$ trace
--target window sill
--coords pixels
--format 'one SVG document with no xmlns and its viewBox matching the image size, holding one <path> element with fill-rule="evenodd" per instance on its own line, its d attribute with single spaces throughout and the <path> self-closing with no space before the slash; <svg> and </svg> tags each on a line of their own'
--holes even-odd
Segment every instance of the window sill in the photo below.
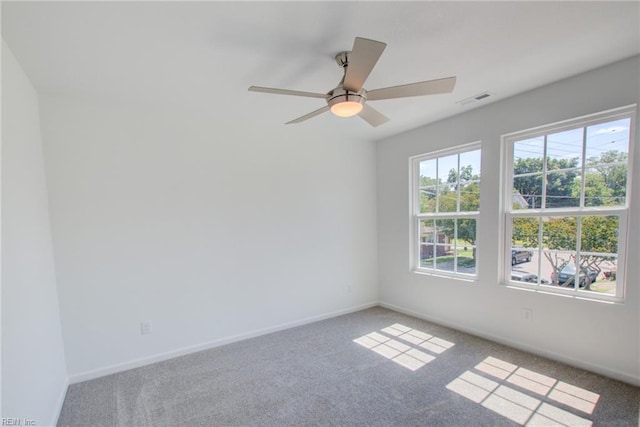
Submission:
<svg viewBox="0 0 640 427">
<path fill-rule="evenodd" d="M 412 272 L 419 275 L 435 277 L 455 280 L 463 282 L 474 283 L 479 281 L 477 275 L 473 276 L 464 274 L 450 273 L 443 272 L 430 270 L 420 269 L 413 269 Z"/>
<path fill-rule="evenodd" d="M 577 293 L 576 291 L 555 289 L 538 288 L 538 285 L 531 285 L 517 284 L 510 282 L 504 283 L 503 281 L 502 286 L 509 289 L 552 296 L 585 301 L 615 305 L 624 305 L 624 299 L 619 297 L 604 295 L 595 295 L 584 293 Z"/>
</svg>

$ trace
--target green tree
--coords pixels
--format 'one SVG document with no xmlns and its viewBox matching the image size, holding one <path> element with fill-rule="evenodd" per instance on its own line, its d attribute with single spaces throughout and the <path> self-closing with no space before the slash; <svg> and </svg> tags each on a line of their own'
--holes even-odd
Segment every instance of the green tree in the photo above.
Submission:
<svg viewBox="0 0 640 427">
<path fill-rule="evenodd" d="M 566 159 L 547 158 L 547 172 L 546 181 L 547 207 L 560 207 L 575 206 L 575 201 L 572 201 L 572 188 L 574 180 L 579 174 L 579 170 L 572 170 L 560 172 L 553 172 L 562 169 L 568 169 L 578 167 L 578 157 Z M 541 204 L 542 188 L 543 184 L 542 180 L 543 162 L 542 158 L 537 157 L 533 158 L 519 158 L 514 163 L 514 190 L 518 191 L 529 203 L 529 208 L 540 208 Z M 530 173 L 534 175 L 518 176 L 516 175 L 528 174 Z"/>
<path fill-rule="evenodd" d="M 478 183 L 479 175 L 473 173 L 473 169 L 471 165 L 461 167 L 461 172 L 459 176 L 456 169 L 451 169 L 448 174 L 447 185 L 442 186 L 443 191 L 439 192 L 439 208 L 440 212 L 457 212 L 458 193 L 459 194 L 460 212 L 471 212 L 479 210 L 479 200 L 480 196 Z M 448 219 L 439 221 L 442 226 L 442 232 L 450 239 L 455 239 L 455 225 L 457 220 L 457 239 L 466 242 L 470 245 L 475 246 L 477 237 L 475 219 Z M 472 254 L 474 260 L 476 253 L 475 247 Z"/>
<path fill-rule="evenodd" d="M 460 180 L 458 180 L 458 173 L 455 168 L 450 169 L 448 175 L 447 182 L 452 184 L 456 184 L 459 182 L 470 181 L 475 179 L 478 180 L 478 175 L 473 175 L 473 169 L 471 165 L 467 165 L 460 168 Z"/>
<path fill-rule="evenodd" d="M 602 181 L 610 192 L 610 197 L 605 204 L 612 205 L 617 205 L 624 204 L 626 195 L 627 171 L 628 153 L 622 152 L 615 150 L 611 150 L 601 154 L 599 157 L 591 157 L 587 159 L 586 165 L 589 170 L 594 170 L 602 177 Z"/>
<path fill-rule="evenodd" d="M 585 173 L 585 206 L 591 206 L 610 205 L 614 200 L 612 189 L 607 186 L 603 175 L 597 172 Z M 579 200 L 582 189 L 581 180 L 575 178 L 572 188 L 572 196 L 578 200 Z"/>
<path fill-rule="evenodd" d="M 420 204 L 421 212 L 425 213 L 428 212 L 435 212 L 436 202 L 436 193 L 438 184 L 440 180 L 423 176 L 419 176 L 420 184 Z"/>
<path fill-rule="evenodd" d="M 522 217 L 522 218 L 513 218 L 512 235 L 512 245 L 517 246 L 521 246 L 529 248 L 538 248 L 539 224 L 538 218 Z"/>
</svg>

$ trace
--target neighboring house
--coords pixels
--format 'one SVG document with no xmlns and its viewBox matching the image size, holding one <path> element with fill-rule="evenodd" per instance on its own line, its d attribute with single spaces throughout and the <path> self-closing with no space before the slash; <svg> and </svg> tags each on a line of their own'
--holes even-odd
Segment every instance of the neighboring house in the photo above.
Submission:
<svg viewBox="0 0 640 427">
<path fill-rule="evenodd" d="M 436 256 L 442 256 L 450 252 L 450 237 L 442 233 L 437 233 L 434 240 L 434 227 L 426 227 L 421 221 L 420 239 L 421 243 L 420 252 L 421 259 L 432 258 L 434 250 L 434 242 L 436 243 Z"/>
<path fill-rule="evenodd" d="M 512 202 L 514 206 L 517 205 L 521 208 L 528 208 L 529 204 L 526 200 L 521 194 L 520 192 L 516 191 L 512 194 Z"/>
</svg>

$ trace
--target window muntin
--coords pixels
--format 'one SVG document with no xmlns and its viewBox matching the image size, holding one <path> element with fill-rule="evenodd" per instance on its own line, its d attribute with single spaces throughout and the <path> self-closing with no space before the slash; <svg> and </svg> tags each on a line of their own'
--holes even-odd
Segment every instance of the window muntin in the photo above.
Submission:
<svg viewBox="0 0 640 427">
<path fill-rule="evenodd" d="M 476 232 L 480 206 L 480 147 L 479 142 L 454 149 L 416 157 L 412 159 L 413 183 L 413 240 L 414 254 L 412 263 L 414 270 L 470 278 L 477 277 L 477 237 Z"/>
<path fill-rule="evenodd" d="M 504 138 L 507 164 L 505 202 L 505 281 L 513 285 L 595 299 L 621 300 L 623 296 L 624 284 L 624 254 L 627 229 L 629 168 L 635 112 L 635 107 L 628 107 L 548 127 L 544 130 L 514 134 Z"/>
</svg>

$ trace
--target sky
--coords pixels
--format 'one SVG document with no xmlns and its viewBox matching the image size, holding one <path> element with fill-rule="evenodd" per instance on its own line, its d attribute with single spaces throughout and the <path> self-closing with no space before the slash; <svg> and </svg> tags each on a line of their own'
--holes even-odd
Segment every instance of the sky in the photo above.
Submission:
<svg viewBox="0 0 640 427">
<path fill-rule="evenodd" d="M 586 157 L 599 157 L 602 153 L 612 150 L 629 153 L 629 133 L 630 121 L 628 118 L 586 127 Z M 549 157 L 558 159 L 578 157 L 581 163 L 582 159 L 583 127 L 553 134 L 549 134 L 547 138 L 547 152 Z M 540 136 L 519 141 L 514 144 L 514 159 L 523 158 L 542 158 L 544 146 L 544 137 Z"/>
<path fill-rule="evenodd" d="M 439 178 L 446 183 L 450 169 L 458 169 L 458 154 L 441 157 L 437 159 L 438 165 L 438 172 Z M 474 150 L 460 154 L 460 167 L 472 166 L 472 170 L 474 174 L 480 174 L 481 161 L 480 156 L 481 150 Z M 436 174 L 436 159 L 420 162 L 420 175 L 426 177 L 435 178 Z"/>
<path fill-rule="evenodd" d="M 602 123 L 584 128 L 573 129 L 547 135 L 547 155 L 552 158 L 560 159 L 578 157 L 580 166 L 583 160 L 583 131 L 586 130 L 586 157 L 599 157 L 602 153 L 612 150 L 629 153 L 629 136 L 630 120 L 626 118 Z M 451 169 L 458 169 L 458 154 L 454 154 L 420 162 L 420 176 L 435 178 L 437 169 L 438 177 L 445 182 Z M 517 141 L 514 145 L 514 159 L 523 158 L 542 158 L 544 150 L 544 136 L 540 136 Z M 474 150 L 459 154 L 461 167 L 471 165 L 475 174 L 480 174 L 481 163 L 480 158 L 480 150 Z"/>
</svg>

